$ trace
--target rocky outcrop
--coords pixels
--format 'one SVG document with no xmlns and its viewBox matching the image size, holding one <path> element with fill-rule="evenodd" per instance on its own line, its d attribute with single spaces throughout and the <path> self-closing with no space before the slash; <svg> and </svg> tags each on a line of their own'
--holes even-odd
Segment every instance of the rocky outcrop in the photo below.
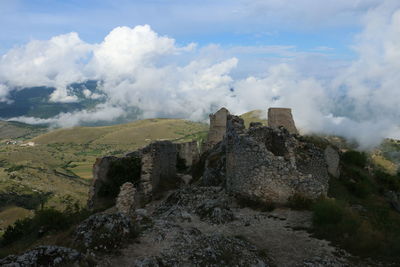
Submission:
<svg viewBox="0 0 400 267">
<path fill-rule="evenodd" d="M 146 212 L 139 211 L 146 216 L 141 223 L 142 232 L 139 236 L 139 240 L 122 249 L 119 255 L 111 255 L 101 261 L 100 266 L 326 266 L 321 264 L 326 263 L 330 266 L 348 266 L 347 255 L 332 246 L 328 241 L 316 239 L 304 229 L 310 229 L 312 214 L 308 211 L 293 211 L 286 209 L 277 209 L 271 212 L 262 212 L 243 207 L 222 187 L 205 187 L 192 185 L 176 190 L 163 201 L 149 203 L 146 207 Z"/>
<path fill-rule="evenodd" d="M 273 128 L 277 128 L 281 126 L 282 126 L 288 130 L 291 134 L 297 134 L 298 132 L 294 122 L 290 108 L 269 108 L 268 111 L 268 126 Z"/>
<path fill-rule="evenodd" d="M 109 252 L 121 247 L 124 244 L 131 238 L 135 236 L 137 230 L 129 217 L 121 213 L 100 213 L 91 216 L 80 224 L 75 230 L 74 235 L 74 245 L 84 251 L 94 252 L 98 251 L 103 252 Z"/>
<path fill-rule="evenodd" d="M 5 258 L 0 260 L 0 266 L 6 267 L 29 266 L 89 266 L 83 258 L 82 254 L 77 251 L 73 249 L 63 247 L 55 246 L 39 246 L 20 255 L 10 255 Z"/>
</svg>

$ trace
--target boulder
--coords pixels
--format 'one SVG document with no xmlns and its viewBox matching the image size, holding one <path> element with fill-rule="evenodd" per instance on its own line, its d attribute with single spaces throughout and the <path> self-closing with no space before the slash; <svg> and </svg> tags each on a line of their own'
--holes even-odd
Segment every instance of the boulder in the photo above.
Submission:
<svg viewBox="0 0 400 267">
<path fill-rule="evenodd" d="M 340 157 L 338 151 L 331 146 L 327 146 L 325 150 L 324 151 L 324 155 L 328 168 L 328 173 L 334 177 L 339 179 L 340 173 L 339 165 L 340 161 Z"/>
</svg>

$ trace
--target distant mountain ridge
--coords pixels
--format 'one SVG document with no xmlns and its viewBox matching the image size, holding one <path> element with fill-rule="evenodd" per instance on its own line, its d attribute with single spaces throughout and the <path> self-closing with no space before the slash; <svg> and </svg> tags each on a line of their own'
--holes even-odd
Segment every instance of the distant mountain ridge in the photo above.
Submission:
<svg viewBox="0 0 400 267">
<path fill-rule="evenodd" d="M 50 101 L 50 96 L 55 90 L 55 88 L 47 87 L 43 86 L 37 87 L 24 88 L 20 90 L 12 90 L 8 98 L 11 101 L 5 102 L 0 102 L 0 119 L 6 120 L 12 118 L 22 116 L 41 118 L 43 119 L 53 117 L 63 112 L 71 112 L 85 109 L 89 109 L 100 103 L 105 102 L 105 97 L 100 97 L 95 99 L 85 96 L 85 90 L 89 90 L 91 94 L 103 95 L 97 88 L 97 81 L 88 81 L 81 83 L 75 83 L 70 85 L 69 88 L 70 92 L 78 98 L 78 102 L 64 103 L 54 102 Z"/>
</svg>

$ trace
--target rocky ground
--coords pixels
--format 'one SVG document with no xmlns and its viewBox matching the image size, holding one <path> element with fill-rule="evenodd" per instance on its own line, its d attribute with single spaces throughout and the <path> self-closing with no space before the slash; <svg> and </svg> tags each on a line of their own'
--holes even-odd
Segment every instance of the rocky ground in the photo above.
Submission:
<svg viewBox="0 0 400 267">
<path fill-rule="evenodd" d="M 240 206 L 234 199 L 230 197 L 219 187 L 187 187 L 172 193 L 163 201 L 156 203 L 151 203 L 144 209 L 137 210 L 137 219 L 143 230 L 133 243 L 122 249 L 118 255 L 109 255 L 101 260 L 100 266 L 355 266 L 350 255 L 334 247 L 326 241 L 313 238 L 307 231 L 311 225 L 311 213 L 307 211 L 295 211 L 284 208 L 278 208 L 272 211 L 260 211 Z"/>
</svg>

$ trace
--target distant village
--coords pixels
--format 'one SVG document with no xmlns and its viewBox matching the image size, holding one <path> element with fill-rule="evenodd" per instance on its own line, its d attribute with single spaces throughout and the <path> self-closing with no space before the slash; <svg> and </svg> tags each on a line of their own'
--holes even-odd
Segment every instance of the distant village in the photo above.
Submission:
<svg viewBox="0 0 400 267">
<path fill-rule="evenodd" d="M 25 142 L 21 140 L 14 140 L 10 139 L 6 139 L 1 141 L 0 140 L 0 144 L 11 145 L 18 145 L 24 147 L 34 147 L 36 145 L 35 142 L 29 141 L 30 142 Z"/>
</svg>

